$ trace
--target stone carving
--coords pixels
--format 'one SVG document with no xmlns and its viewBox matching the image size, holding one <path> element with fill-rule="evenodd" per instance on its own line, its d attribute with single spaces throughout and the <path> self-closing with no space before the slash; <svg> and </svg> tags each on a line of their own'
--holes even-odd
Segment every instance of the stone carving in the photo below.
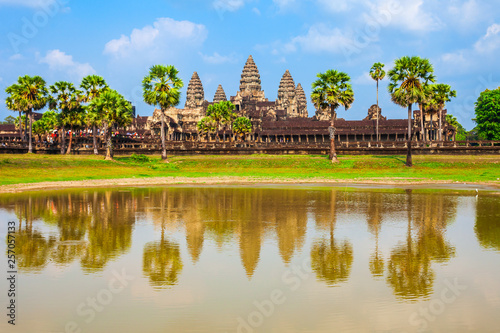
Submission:
<svg viewBox="0 0 500 333">
<path fill-rule="evenodd" d="M 221 85 L 219 84 L 215 94 L 214 96 L 213 103 L 218 103 L 223 101 L 227 101 L 227 98 L 225 93 Z"/>
</svg>

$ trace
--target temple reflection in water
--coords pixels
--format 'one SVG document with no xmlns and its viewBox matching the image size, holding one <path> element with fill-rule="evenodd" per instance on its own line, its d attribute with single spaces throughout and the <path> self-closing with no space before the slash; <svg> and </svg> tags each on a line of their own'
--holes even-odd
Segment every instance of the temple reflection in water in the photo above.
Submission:
<svg viewBox="0 0 500 333">
<path fill-rule="evenodd" d="M 19 266 L 21 272 L 39 273 L 50 262 L 62 267 L 78 261 L 83 273 L 90 274 L 102 271 L 109 262 L 128 252 L 131 248 L 134 229 L 138 220 L 146 221 L 154 226 L 154 238 L 145 243 L 142 254 L 142 272 L 155 289 L 170 288 L 178 283 L 186 264 L 196 265 L 201 259 L 207 240 L 223 253 L 225 245 L 237 244 L 241 264 L 248 280 L 252 280 L 261 260 L 263 244 L 268 241 L 275 247 L 284 266 L 288 266 L 297 253 L 307 253 L 310 259 L 310 268 L 317 280 L 328 286 L 337 286 L 349 280 L 356 257 L 352 241 L 349 237 L 337 235 L 337 227 L 361 220 L 370 234 L 370 252 L 366 253 L 369 271 L 373 279 L 385 281 L 398 299 L 411 300 L 426 298 L 432 294 L 435 277 L 434 265 L 448 263 L 455 255 L 455 246 L 446 236 L 446 229 L 455 218 L 457 207 L 457 197 L 453 195 L 412 193 L 412 191 L 354 191 L 321 188 L 296 190 L 275 188 L 200 188 L 179 187 L 124 190 L 65 191 L 42 194 L 13 195 L 0 198 L 0 207 L 16 213 L 20 226 L 17 234 Z M 490 221 L 499 221 L 498 211 L 492 207 L 497 204 L 493 199 L 479 197 L 477 215 L 475 231 L 480 244 L 486 248 L 500 251 L 500 226 Z M 387 223 L 404 226 L 404 237 L 388 249 L 379 240 Z M 186 249 L 182 251 L 179 239 L 171 236 L 177 230 L 182 230 Z M 312 235 L 310 248 L 303 248 L 308 234 Z M 182 257 L 182 253 L 187 253 L 189 257 Z"/>
</svg>

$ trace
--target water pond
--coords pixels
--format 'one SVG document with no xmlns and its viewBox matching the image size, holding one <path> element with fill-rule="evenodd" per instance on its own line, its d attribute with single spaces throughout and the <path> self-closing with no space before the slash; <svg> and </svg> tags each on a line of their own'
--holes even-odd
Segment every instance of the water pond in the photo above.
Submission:
<svg viewBox="0 0 500 333">
<path fill-rule="evenodd" d="M 264 186 L 246 187 L 229 186 L 225 187 L 176 187 L 67 190 L 0 195 L 0 229 L 3 272 L 0 281 L 2 308 L 1 332 L 244 332 L 500 332 L 500 197 L 499 192 L 446 190 L 336 188 L 317 186 Z M 15 226 L 16 283 L 15 287 L 16 327 L 8 324 L 8 266 L 8 222 Z"/>
</svg>

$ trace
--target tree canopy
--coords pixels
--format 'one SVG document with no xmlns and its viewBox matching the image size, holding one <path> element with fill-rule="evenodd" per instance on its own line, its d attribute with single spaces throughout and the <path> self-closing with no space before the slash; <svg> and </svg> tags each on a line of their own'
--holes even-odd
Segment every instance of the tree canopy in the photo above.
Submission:
<svg viewBox="0 0 500 333">
<path fill-rule="evenodd" d="M 477 131 L 480 138 L 487 140 L 500 140 L 500 87 L 494 90 L 486 90 L 481 93 L 475 104 L 475 120 L 477 124 Z"/>
</svg>

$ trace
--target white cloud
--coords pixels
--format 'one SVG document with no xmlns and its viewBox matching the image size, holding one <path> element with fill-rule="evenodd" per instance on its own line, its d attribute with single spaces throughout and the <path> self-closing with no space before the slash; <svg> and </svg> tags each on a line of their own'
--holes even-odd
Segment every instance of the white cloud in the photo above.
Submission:
<svg viewBox="0 0 500 333">
<path fill-rule="evenodd" d="M 358 48 L 354 40 L 337 28 L 332 29 L 322 24 L 317 24 L 309 28 L 308 32 L 304 35 L 295 37 L 288 43 L 284 45 L 283 50 L 285 52 L 292 52 L 296 51 L 297 47 L 301 48 L 303 52 L 320 53 L 324 52 L 329 53 L 346 53 L 350 52 L 354 49 Z"/>
<path fill-rule="evenodd" d="M 375 82 L 371 77 L 369 73 L 370 72 L 363 72 L 360 76 L 352 80 L 354 84 L 363 85 L 374 85 L 375 83 Z"/>
<path fill-rule="evenodd" d="M 458 65 L 463 65 L 467 62 L 465 58 L 465 50 L 461 50 L 453 53 L 447 53 L 442 55 L 441 58 L 443 61 L 449 64 Z"/>
<path fill-rule="evenodd" d="M 334 13 L 343 12 L 347 11 L 351 9 L 354 2 L 358 2 L 357 1 L 341 0 L 334 1 L 330 0 L 317 0 L 318 4 L 328 11 Z"/>
<path fill-rule="evenodd" d="M 288 9 L 294 7 L 298 4 L 298 1 L 296 0 L 273 0 L 273 3 L 277 6 L 278 6 L 280 10 Z"/>
<path fill-rule="evenodd" d="M 458 50 L 454 52 L 442 54 L 440 60 L 444 63 L 451 73 L 465 72 L 479 69 L 482 66 L 488 66 L 491 62 L 491 66 L 495 66 L 497 62 L 496 54 L 500 48 L 500 24 L 495 23 L 488 27 L 486 33 L 475 42 L 471 47 Z"/>
<path fill-rule="evenodd" d="M 464 27 L 477 22 L 484 16 L 483 7 L 478 4 L 476 0 L 469 0 L 462 3 L 456 1 L 452 1 L 447 10 L 450 15 L 452 20 L 458 24 Z"/>
<path fill-rule="evenodd" d="M 177 21 L 170 18 L 159 18 L 151 25 L 146 26 L 141 29 L 134 29 L 130 36 L 123 35 L 118 39 L 111 40 L 105 46 L 104 53 L 118 57 L 127 57 L 139 54 L 142 55 L 147 54 L 160 55 L 164 52 L 173 52 L 174 50 L 180 50 L 183 46 L 192 45 L 201 45 L 207 36 L 207 31 L 204 25 L 198 24 L 188 21 Z M 171 47 L 175 44 L 175 48 Z"/>
<path fill-rule="evenodd" d="M 404 30 L 423 32 L 438 30 L 444 27 L 444 23 L 435 15 L 431 12 L 424 9 L 424 0 L 402 0 L 398 1 L 392 0 L 381 0 L 374 2 L 368 2 L 367 5 L 370 10 L 370 14 L 364 14 L 373 17 L 376 21 L 380 21 L 384 23 L 383 25 L 395 26 Z"/>
<path fill-rule="evenodd" d="M 21 54 L 17 53 L 9 57 L 9 60 L 16 61 L 14 60 L 19 60 L 23 59 L 23 56 Z"/>
<path fill-rule="evenodd" d="M 261 15 L 261 13 L 259 9 L 255 7 L 253 9 L 252 7 L 252 12 L 259 16 Z"/>
<path fill-rule="evenodd" d="M 65 53 L 57 49 L 46 52 L 46 56 L 40 59 L 38 63 L 45 63 L 49 65 L 50 70 L 67 72 L 70 76 L 78 78 L 83 78 L 83 77 L 91 74 L 95 74 L 96 72 L 89 63 L 81 63 L 74 61 L 72 56 Z"/>
<path fill-rule="evenodd" d="M 499 48 L 500 48 L 500 24 L 495 23 L 488 27 L 486 34 L 479 40 L 475 43 L 474 48 L 477 52 L 482 53 L 490 53 Z"/>
<path fill-rule="evenodd" d="M 245 2 L 244 0 L 214 0 L 212 4 L 213 8 L 219 11 L 235 11 L 239 9 L 244 6 Z"/>
<path fill-rule="evenodd" d="M 199 54 L 204 62 L 210 64 L 215 64 L 234 63 L 238 61 L 237 57 L 233 54 L 232 54 L 228 56 L 223 56 L 219 54 L 216 52 L 213 53 L 213 55 L 206 55 L 200 52 Z"/>
</svg>

